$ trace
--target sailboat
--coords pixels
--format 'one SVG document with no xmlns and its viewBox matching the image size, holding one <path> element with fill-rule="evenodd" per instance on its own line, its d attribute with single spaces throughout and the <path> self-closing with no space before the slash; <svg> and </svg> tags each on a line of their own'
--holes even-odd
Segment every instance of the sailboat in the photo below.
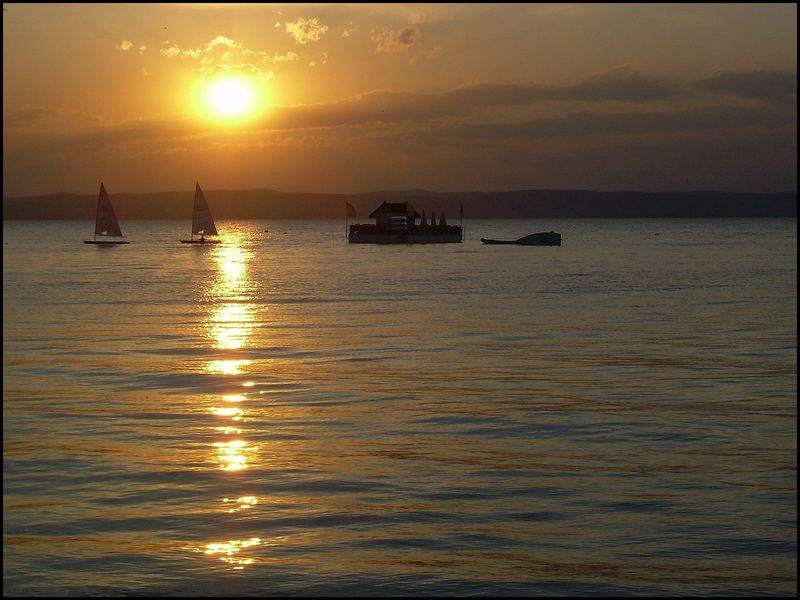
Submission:
<svg viewBox="0 0 800 600">
<path fill-rule="evenodd" d="M 181 243 L 200 244 L 217 244 L 222 241 L 218 239 L 207 239 L 204 235 L 210 235 L 217 236 L 218 234 L 209 208 L 203 193 L 198 183 L 196 183 L 191 234 L 190 240 L 180 240 Z M 200 235 L 200 239 L 194 239 L 194 235 Z"/>
<path fill-rule="evenodd" d="M 109 197 L 102 182 L 101 183 L 97 206 L 95 230 L 94 240 L 84 240 L 84 244 L 109 245 L 127 244 L 131 242 L 123 240 L 97 239 L 97 236 L 107 237 L 105 236 L 123 237 L 119 224 Z"/>
</svg>

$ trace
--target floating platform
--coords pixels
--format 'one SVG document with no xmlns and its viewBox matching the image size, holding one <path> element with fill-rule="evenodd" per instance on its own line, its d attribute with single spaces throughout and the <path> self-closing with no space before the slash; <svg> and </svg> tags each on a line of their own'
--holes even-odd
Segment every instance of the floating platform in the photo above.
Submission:
<svg viewBox="0 0 800 600">
<path fill-rule="evenodd" d="M 394 228 L 390 226 L 367 224 L 355 224 L 350 226 L 348 238 L 349 243 L 386 244 L 424 244 L 447 243 L 459 243 L 463 241 L 463 229 L 458 226 L 409 226 L 401 228 Z"/>
</svg>

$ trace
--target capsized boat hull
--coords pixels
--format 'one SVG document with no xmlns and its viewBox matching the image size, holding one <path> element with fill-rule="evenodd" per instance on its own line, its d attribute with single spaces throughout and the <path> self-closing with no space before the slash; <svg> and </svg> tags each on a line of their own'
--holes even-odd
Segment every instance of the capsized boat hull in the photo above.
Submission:
<svg viewBox="0 0 800 600">
<path fill-rule="evenodd" d="M 531 234 L 515 240 L 496 240 L 481 238 L 481 242 L 485 244 L 504 245 L 522 245 L 545 246 L 561 246 L 561 234 L 551 231 Z"/>
<path fill-rule="evenodd" d="M 482 243 L 486 244 L 503 245 L 501 244 L 512 245 L 510 244 L 517 245 L 517 240 L 496 240 L 481 238 Z"/>
<path fill-rule="evenodd" d="M 83 243 L 93 245 L 112 245 L 129 244 L 129 241 L 111 241 L 89 240 L 84 240 Z"/>
</svg>

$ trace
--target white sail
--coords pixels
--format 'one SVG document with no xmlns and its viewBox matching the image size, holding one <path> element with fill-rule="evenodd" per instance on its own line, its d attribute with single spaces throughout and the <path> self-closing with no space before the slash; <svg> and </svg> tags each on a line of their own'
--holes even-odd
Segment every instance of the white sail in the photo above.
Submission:
<svg viewBox="0 0 800 600">
<path fill-rule="evenodd" d="M 95 234 L 103 236 L 123 236 L 120 229 L 119 224 L 109 197 L 101 181 L 101 185 L 98 200 L 96 219 Z"/>
<path fill-rule="evenodd" d="M 218 235 L 211 213 L 203 193 L 197 182 L 195 193 L 192 227 L 192 234 L 202 235 Z"/>
</svg>

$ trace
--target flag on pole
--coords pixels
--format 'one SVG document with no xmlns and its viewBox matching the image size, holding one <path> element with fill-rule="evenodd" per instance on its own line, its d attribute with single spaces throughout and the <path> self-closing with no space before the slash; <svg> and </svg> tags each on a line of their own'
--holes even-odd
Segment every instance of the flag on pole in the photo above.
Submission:
<svg viewBox="0 0 800 600">
<path fill-rule="evenodd" d="M 346 202 L 346 215 L 349 219 L 350 217 L 354 218 L 357 217 L 356 211 L 354 207 L 350 204 Z"/>
</svg>

